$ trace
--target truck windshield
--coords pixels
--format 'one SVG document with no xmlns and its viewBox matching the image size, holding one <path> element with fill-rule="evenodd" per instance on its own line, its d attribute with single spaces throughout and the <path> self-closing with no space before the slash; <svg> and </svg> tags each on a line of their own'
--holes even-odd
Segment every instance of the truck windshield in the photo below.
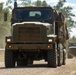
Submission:
<svg viewBox="0 0 76 75">
<path fill-rule="evenodd" d="M 23 20 L 21 21 L 26 20 L 48 20 L 52 19 L 52 10 L 50 9 L 36 9 L 38 10 L 34 9 L 30 10 L 22 9 L 15 9 L 14 12 L 14 19 L 17 20 Z"/>
</svg>

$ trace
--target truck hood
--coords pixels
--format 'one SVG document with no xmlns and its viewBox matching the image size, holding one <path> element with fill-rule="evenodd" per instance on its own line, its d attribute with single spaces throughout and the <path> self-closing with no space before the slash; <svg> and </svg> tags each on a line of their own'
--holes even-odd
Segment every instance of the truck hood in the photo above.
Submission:
<svg viewBox="0 0 76 75">
<path fill-rule="evenodd" d="M 13 26 L 18 25 L 26 24 L 30 24 L 41 25 L 48 26 L 53 25 L 49 23 L 37 22 L 22 22 L 20 23 L 14 23 Z"/>
</svg>

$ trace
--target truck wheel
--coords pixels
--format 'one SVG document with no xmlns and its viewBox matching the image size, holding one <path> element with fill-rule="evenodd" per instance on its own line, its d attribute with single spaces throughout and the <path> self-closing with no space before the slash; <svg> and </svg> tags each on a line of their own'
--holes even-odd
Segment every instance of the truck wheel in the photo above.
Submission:
<svg viewBox="0 0 76 75">
<path fill-rule="evenodd" d="M 23 66 L 21 67 L 27 66 L 27 60 L 23 59 L 21 59 L 17 61 L 17 66 L 20 66 L 18 67 Z"/>
<path fill-rule="evenodd" d="M 63 53 L 63 61 L 62 65 L 65 65 L 66 63 L 66 50 L 64 48 Z"/>
<path fill-rule="evenodd" d="M 53 48 L 55 49 L 49 50 L 48 51 L 48 55 L 47 53 L 48 59 L 48 65 L 49 67 L 53 67 L 56 68 L 57 66 L 57 51 L 55 46 L 57 45 L 55 43 Z"/>
<path fill-rule="evenodd" d="M 48 53 L 48 66 L 51 67 L 55 67 L 56 69 L 57 65 L 57 52 L 54 50 L 49 50 Z"/>
<path fill-rule="evenodd" d="M 14 52 L 11 50 L 5 50 L 5 66 L 6 68 L 10 68 L 15 67 L 15 63 L 14 56 Z"/>
<path fill-rule="evenodd" d="M 62 65 L 61 58 L 61 53 L 59 51 L 58 60 L 58 66 L 61 66 Z"/>
<path fill-rule="evenodd" d="M 63 62 L 63 53 L 61 49 L 63 49 L 59 47 L 58 54 L 58 66 L 61 66 Z M 59 46 L 61 46 L 60 44 Z"/>
</svg>

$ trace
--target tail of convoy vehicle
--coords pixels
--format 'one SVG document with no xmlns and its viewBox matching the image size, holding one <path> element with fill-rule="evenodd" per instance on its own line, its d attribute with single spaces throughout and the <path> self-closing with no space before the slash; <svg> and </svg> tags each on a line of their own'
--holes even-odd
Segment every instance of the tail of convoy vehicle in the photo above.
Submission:
<svg viewBox="0 0 76 75">
<path fill-rule="evenodd" d="M 16 62 L 17 64 L 17 66 L 27 66 L 29 64 L 33 64 L 33 61 L 36 60 L 41 60 L 43 59 L 48 62 L 48 67 L 55 67 L 63 65 L 67 64 L 66 63 L 66 41 L 68 38 L 67 31 L 67 27 L 65 23 L 65 18 L 63 14 L 62 13 L 58 13 L 53 9 L 50 7 L 17 7 L 17 3 L 15 0 L 14 5 L 14 9 L 12 11 L 11 28 L 11 34 L 8 36 L 6 36 L 6 40 L 5 55 L 5 66 L 6 68 L 11 67 L 15 67 Z M 5 20 L 7 20 L 7 15 L 4 16 Z"/>
<path fill-rule="evenodd" d="M 74 42 L 70 43 L 69 42 L 69 47 L 68 54 L 68 58 L 72 58 L 76 56 L 76 43 L 72 43 Z"/>
</svg>

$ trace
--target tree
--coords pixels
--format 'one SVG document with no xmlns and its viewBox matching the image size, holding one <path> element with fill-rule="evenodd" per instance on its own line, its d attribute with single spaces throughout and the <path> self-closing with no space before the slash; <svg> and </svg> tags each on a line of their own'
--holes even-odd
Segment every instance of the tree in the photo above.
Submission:
<svg viewBox="0 0 76 75">
<path fill-rule="evenodd" d="M 21 1 L 20 5 L 18 6 L 22 5 L 20 6 L 31 6 L 32 3 L 31 0 L 18 0 L 16 1 Z M 7 0 L 6 5 L 8 5 L 14 2 L 12 1 L 14 0 Z M 11 7 L 11 6 L 10 5 L 10 7 Z"/>
<path fill-rule="evenodd" d="M 64 5 L 66 1 L 67 0 L 59 0 L 59 1 L 55 7 L 54 5 L 54 9 L 58 11 L 63 13 L 65 16 L 66 20 L 64 21 L 66 21 L 66 25 L 67 25 L 69 31 L 71 31 L 71 28 L 74 27 L 75 21 L 71 18 L 75 16 L 72 12 L 71 14 L 72 9 L 73 8 L 69 6 L 65 7 Z"/>
<path fill-rule="evenodd" d="M 19 0 L 21 1 L 21 5 L 26 6 L 31 6 L 32 4 L 31 0 Z"/>
<path fill-rule="evenodd" d="M 32 3 L 34 6 L 41 7 L 49 7 L 49 6 L 45 0 L 41 1 L 42 0 L 38 0 Z"/>
<path fill-rule="evenodd" d="M 10 24 L 9 20 L 6 22 L 4 22 L 3 18 L 4 20 L 4 13 L 7 12 L 8 12 L 8 16 L 9 14 L 9 9 L 8 8 L 4 8 L 3 5 L 5 3 L 0 3 L 0 48 L 3 48 L 5 44 L 5 40 L 4 40 L 6 35 L 10 33 L 10 26 L 9 22 Z M 9 18 L 10 20 L 10 17 Z"/>
<path fill-rule="evenodd" d="M 34 5 L 38 7 L 42 6 L 42 4 L 41 0 L 36 0 L 38 1 L 35 1 Z"/>
<path fill-rule="evenodd" d="M 66 1 L 67 0 L 59 0 L 59 1 L 56 6 L 54 6 L 55 9 L 59 11 L 61 11 L 61 9 Z"/>
<path fill-rule="evenodd" d="M 76 37 L 74 35 L 73 37 L 69 39 L 69 43 L 76 43 Z"/>
<path fill-rule="evenodd" d="M 45 0 L 42 2 L 42 5 L 43 7 L 47 7 L 48 5 Z"/>
<path fill-rule="evenodd" d="M 2 12 L 3 7 L 3 3 L 4 2 L 0 3 L 0 12 Z"/>
<path fill-rule="evenodd" d="M 6 6 L 7 5 L 12 3 L 12 0 L 7 0 L 6 2 Z"/>
</svg>

